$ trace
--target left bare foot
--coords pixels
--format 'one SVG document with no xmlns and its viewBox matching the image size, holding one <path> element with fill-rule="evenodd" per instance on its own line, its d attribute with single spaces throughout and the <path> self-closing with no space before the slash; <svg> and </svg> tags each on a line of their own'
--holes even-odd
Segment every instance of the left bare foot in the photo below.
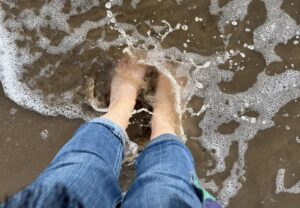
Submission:
<svg viewBox="0 0 300 208">
<path fill-rule="evenodd" d="M 126 129 L 129 123 L 129 119 L 134 108 L 138 94 L 144 83 L 144 77 L 147 70 L 147 66 L 142 66 L 137 64 L 136 60 L 129 58 L 123 58 L 118 64 L 115 70 L 115 74 L 112 81 L 111 88 L 111 92 L 109 110 L 103 117 L 111 120 L 116 123 L 124 129 Z"/>
</svg>

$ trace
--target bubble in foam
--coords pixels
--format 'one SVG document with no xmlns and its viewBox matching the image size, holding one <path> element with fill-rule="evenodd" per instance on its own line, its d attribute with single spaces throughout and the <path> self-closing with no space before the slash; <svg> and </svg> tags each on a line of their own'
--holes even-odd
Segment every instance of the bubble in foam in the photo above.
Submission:
<svg viewBox="0 0 300 208">
<path fill-rule="evenodd" d="M 43 129 L 45 130 L 41 131 L 40 136 L 42 140 L 46 141 L 48 139 L 49 135 L 49 133 L 47 129 Z"/>
<path fill-rule="evenodd" d="M 187 31 L 188 30 L 188 26 L 187 25 L 183 25 L 181 26 L 182 30 Z"/>
<path fill-rule="evenodd" d="M 204 87 L 202 83 L 198 82 L 196 82 L 196 87 L 200 89 L 203 89 Z"/>
<path fill-rule="evenodd" d="M 111 8 L 111 3 L 109 2 L 108 1 L 105 5 L 106 8 L 109 9 Z"/>
<path fill-rule="evenodd" d="M 237 21 L 233 21 L 230 23 L 234 26 L 236 26 L 238 24 Z"/>
<path fill-rule="evenodd" d="M 245 53 L 240 53 L 240 55 L 243 59 L 244 58 L 246 57 Z"/>
<path fill-rule="evenodd" d="M 250 119 L 250 122 L 253 124 L 257 123 L 256 122 L 256 118 L 254 117 Z"/>
<path fill-rule="evenodd" d="M 10 111 L 10 115 L 12 115 L 16 114 L 17 110 L 16 108 L 11 108 Z"/>
<path fill-rule="evenodd" d="M 195 17 L 195 21 L 198 22 L 202 22 L 203 20 L 203 18 L 199 17 Z"/>
</svg>

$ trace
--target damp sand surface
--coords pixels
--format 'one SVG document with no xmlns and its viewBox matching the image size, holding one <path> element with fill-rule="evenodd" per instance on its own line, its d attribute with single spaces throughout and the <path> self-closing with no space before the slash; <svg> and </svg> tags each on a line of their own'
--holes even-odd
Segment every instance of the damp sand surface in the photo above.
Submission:
<svg viewBox="0 0 300 208">
<path fill-rule="evenodd" d="M 167 75 L 175 82 L 180 80 L 182 104 L 183 124 L 188 145 L 194 156 L 198 174 L 203 184 L 226 207 L 295 207 L 299 204 L 300 182 L 299 155 L 300 139 L 300 26 L 300 4 L 295 0 L 246 0 L 229 0 L 137 1 L 112 1 L 108 4 L 101 1 L 53 1 L 49 2 L 41 1 L 4 1 L 0 3 L 0 78 L 3 88 L 0 98 L 1 166 L 0 189 L 1 199 L 14 193 L 35 178 L 38 174 L 51 160 L 60 147 L 70 138 L 74 130 L 86 120 L 102 114 L 95 110 L 106 109 L 109 98 L 109 88 L 113 68 L 126 51 L 146 51 L 146 57 L 142 62 Z M 142 148 L 147 141 L 150 131 L 149 124 L 151 107 L 144 100 L 154 90 L 150 87 L 139 96 L 136 109 L 148 109 L 134 115 L 128 130 L 130 138 Z M 125 191 L 134 177 L 134 167 L 125 165 L 120 180 Z M 177 66 L 176 70 L 167 71 L 165 62 Z"/>
</svg>

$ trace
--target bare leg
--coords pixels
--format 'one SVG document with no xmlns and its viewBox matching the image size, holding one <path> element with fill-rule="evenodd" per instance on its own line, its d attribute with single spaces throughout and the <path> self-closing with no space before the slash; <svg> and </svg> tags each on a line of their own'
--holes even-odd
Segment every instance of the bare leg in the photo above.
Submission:
<svg viewBox="0 0 300 208">
<path fill-rule="evenodd" d="M 138 93 L 142 85 L 145 73 L 146 73 L 146 67 L 138 65 L 134 60 L 130 59 L 124 59 L 119 62 L 116 68 L 116 73 L 113 79 L 111 89 L 111 96 L 109 108 L 108 112 L 101 117 L 111 120 L 125 130 L 128 126 L 129 122 L 129 118 L 131 117 L 131 113 L 134 109 L 135 104 Z"/>
<path fill-rule="evenodd" d="M 170 133 L 168 134 L 172 134 L 176 135 L 176 127 L 178 123 L 179 116 L 175 108 L 175 102 L 174 92 L 172 88 L 172 86 L 168 78 L 167 79 L 164 75 L 160 74 L 159 77 L 156 91 L 155 98 L 154 111 L 152 119 L 152 129 L 151 140 L 156 138 L 160 135 Z"/>
</svg>

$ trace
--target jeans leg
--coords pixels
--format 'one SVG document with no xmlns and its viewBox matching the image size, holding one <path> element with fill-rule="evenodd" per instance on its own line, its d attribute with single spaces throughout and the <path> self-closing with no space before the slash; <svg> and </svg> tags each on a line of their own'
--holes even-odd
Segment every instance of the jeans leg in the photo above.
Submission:
<svg viewBox="0 0 300 208">
<path fill-rule="evenodd" d="M 88 122 L 78 129 L 72 139 L 62 148 L 46 170 L 41 174 L 33 184 L 37 184 L 50 188 L 58 184 L 64 185 L 70 193 L 74 194 L 80 200 L 84 207 L 94 208 L 95 207 L 114 207 L 122 200 L 122 196 L 118 181 L 121 165 L 124 155 L 124 151 L 125 133 L 118 127 L 107 119 L 98 118 Z"/>
<path fill-rule="evenodd" d="M 187 148 L 176 136 L 169 134 L 164 134 L 152 141 L 139 156 L 136 162 L 137 175 L 135 180 L 125 196 L 123 202 L 122 207 L 128 207 L 135 208 L 142 207 L 147 208 L 149 207 L 164 208 L 173 207 L 171 208 L 198 207 L 202 207 L 202 201 L 193 183 L 196 176 L 193 159 L 191 154 Z"/>
</svg>

